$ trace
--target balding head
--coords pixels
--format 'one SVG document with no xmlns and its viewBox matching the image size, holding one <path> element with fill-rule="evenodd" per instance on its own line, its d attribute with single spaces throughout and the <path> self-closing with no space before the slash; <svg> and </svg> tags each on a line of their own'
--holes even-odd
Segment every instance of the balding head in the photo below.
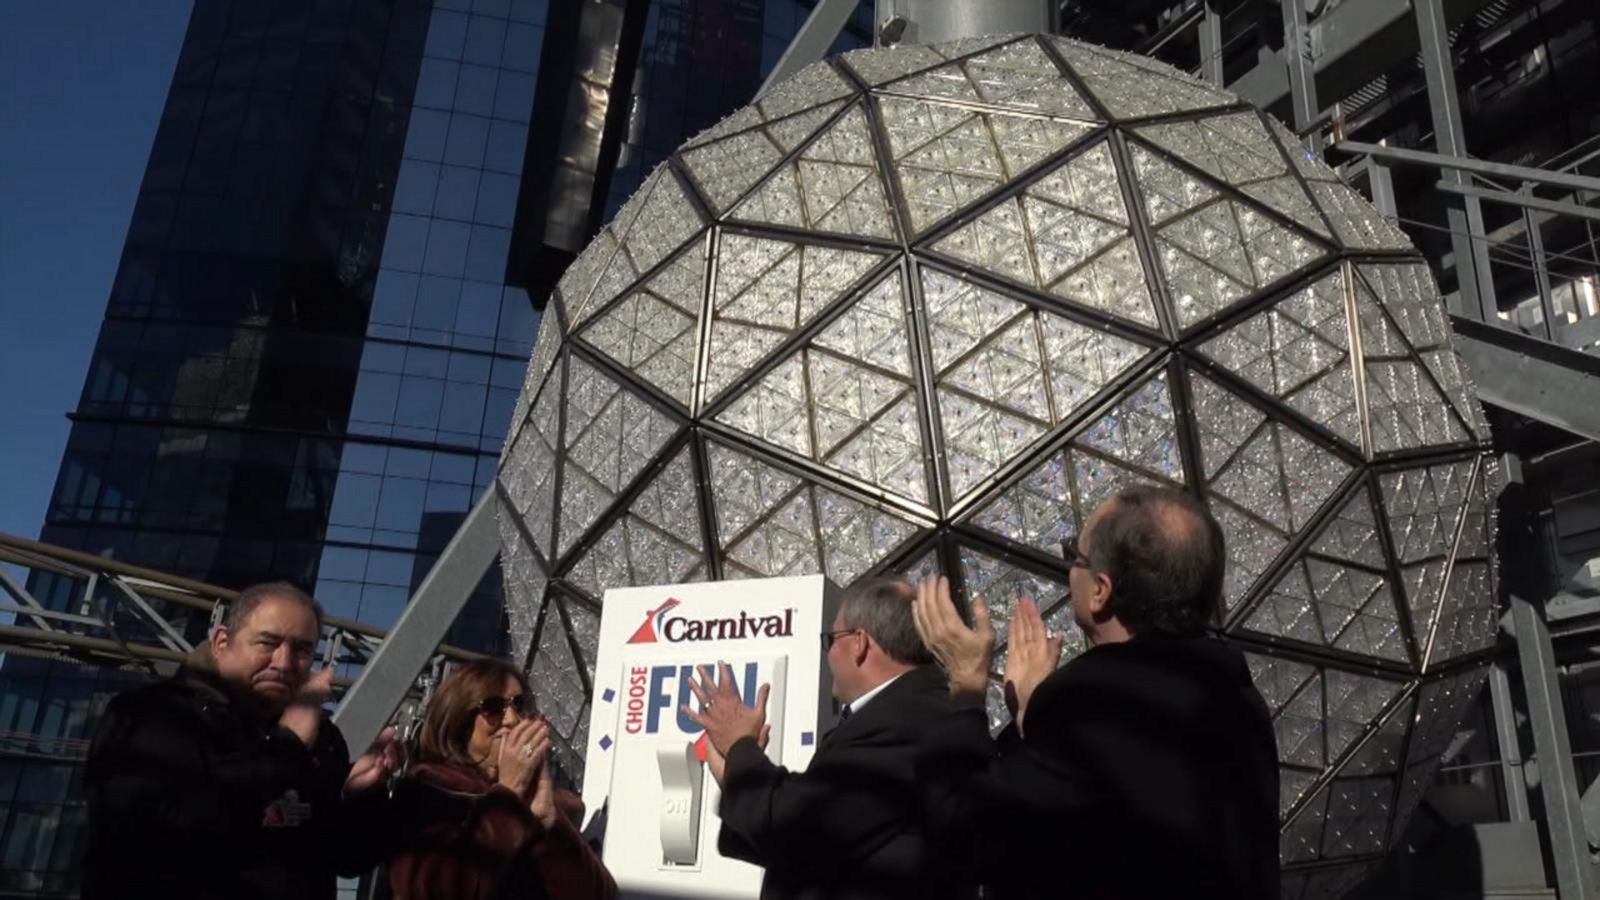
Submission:
<svg viewBox="0 0 1600 900">
<path fill-rule="evenodd" d="M 1226 558 L 1223 532 L 1204 505 L 1184 491 L 1158 487 L 1138 487 L 1123 491 L 1103 503 L 1091 517 L 1079 548 L 1089 559 L 1093 571 L 1110 578 L 1110 611 L 1130 633 L 1194 634 L 1214 623 L 1219 615 Z"/>
</svg>

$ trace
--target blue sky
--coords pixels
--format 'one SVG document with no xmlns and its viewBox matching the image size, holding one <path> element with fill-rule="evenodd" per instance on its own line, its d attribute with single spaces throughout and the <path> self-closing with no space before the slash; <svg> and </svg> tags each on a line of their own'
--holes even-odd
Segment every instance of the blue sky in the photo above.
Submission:
<svg viewBox="0 0 1600 900">
<path fill-rule="evenodd" d="M 190 11 L 192 0 L 60 0 L 48 2 L 0 2 L 0 391 L 0 531 L 37 537 L 68 431 L 67 413 L 75 408 Z"/>
</svg>

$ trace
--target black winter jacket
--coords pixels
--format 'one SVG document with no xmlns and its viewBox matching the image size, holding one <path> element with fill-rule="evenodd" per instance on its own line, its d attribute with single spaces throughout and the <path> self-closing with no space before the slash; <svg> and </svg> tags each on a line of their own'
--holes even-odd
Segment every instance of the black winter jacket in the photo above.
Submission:
<svg viewBox="0 0 1600 900">
<path fill-rule="evenodd" d="M 87 766 L 88 834 L 82 900 L 145 900 L 332 900 L 340 872 L 341 834 L 339 799 L 349 767 L 348 749 L 336 728 L 325 718 L 316 747 L 308 749 L 295 735 L 236 698 L 216 673 L 189 667 L 168 680 L 129 691 L 112 700 L 93 738 Z"/>
</svg>

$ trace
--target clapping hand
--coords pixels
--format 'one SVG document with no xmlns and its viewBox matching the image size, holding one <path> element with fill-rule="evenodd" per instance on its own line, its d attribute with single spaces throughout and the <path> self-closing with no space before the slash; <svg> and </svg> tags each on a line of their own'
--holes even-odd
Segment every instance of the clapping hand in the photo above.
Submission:
<svg viewBox="0 0 1600 900">
<path fill-rule="evenodd" d="M 401 766 L 404 758 L 404 751 L 400 741 L 396 737 L 396 729 L 391 726 L 382 731 L 367 752 L 363 754 L 354 761 L 344 786 L 344 795 L 349 796 L 369 790 L 381 783 Z"/>
<path fill-rule="evenodd" d="M 952 696 L 983 698 L 988 686 L 988 675 L 993 658 L 995 634 L 985 602 L 979 597 L 973 597 L 973 627 L 968 627 L 962 620 L 952 600 L 948 578 L 930 576 L 919 583 L 913 609 L 916 628 L 924 643 L 948 674 Z"/>
<path fill-rule="evenodd" d="M 698 679 L 691 678 L 688 684 L 702 707 L 697 711 L 688 705 L 683 706 L 684 713 L 704 730 L 713 749 L 724 757 L 735 743 L 748 736 L 764 746 L 770 730 L 766 723 L 766 710 L 770 684 L 761 684 L 754 707 L 745 706 L 735 687 L 731 668 L 723 661 L 718 666 L 719 677 L 715 682 L 704 666 L 697 669 Z"/>
<path fill-rule="evenodd" d="M 496 775 L 498 782 L 521 797 L 527 798 L 549 753 L 551 745 L 550 725 L 542 717 L 522 720 L 502 733 L 495 756 L 497 760 Z"/>
<path fill-rule="evenodd" d="M 1040 683 L 1054 671 L 1059 662 L 1063 639 L 1061 635 L 1052 635 L 1047 631 L 1038 607 L 1031 599 L 1024 597 L 1017 604 L 1009 631 L 1008 654 L 1005 670 L 1008 705 L 1015 704 L 1011 712 L 1020 732 L 1024 729 L 1024 717 L 1029 700 Z"/>
<path fill-rule="evenodd" d="M 326 667 L 309 677 L 279 716 L 279 725 L 294 733 L 307 747 L 315 747 L 323 715 L 322 706 L 331 696 L 334 677 L 333 667 Z"/>
</svg>

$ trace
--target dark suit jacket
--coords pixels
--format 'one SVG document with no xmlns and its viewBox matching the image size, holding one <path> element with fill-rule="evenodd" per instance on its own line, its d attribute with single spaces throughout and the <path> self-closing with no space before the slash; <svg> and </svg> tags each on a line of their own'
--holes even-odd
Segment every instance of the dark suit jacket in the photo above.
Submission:
<svg viewBox="0 0 1600 900">
<path fill-rule="evenodd" d="M 982 709 L 964 709 L 951 716 L 919 760 L 918 771 L 928 793 L 931 827 L 944 838 L 966 848 L 992 898 L 1070 897 L 1074 900 L 1204 898 L 1235 900 L 1275 900 L 1279 895 L 1277 746 L 1267 707 L 1254 687 L 1242 652 L 1213 638 L 1142 637 L 1089 650 L 1048 677 L 1034 692 L 1024 718 L 1025 739 L 1012 730 L 992 742 Z"/>
<path fill-rule="evenodd" d="M 771 763 L 752 739 L 739 742 L 729 749 L 720 809 L 722 825 L 718 849 L 725 855 L 765 867 L 762 900 L 877 900 L 881 898 L 972 900 L 976 885 L 956 878 L 946 855 L 926 841 L 920 821 L 921 795 L 914 778 L 914 759 L 929 730 L 955 712 L 943 673 L 933 665 L 908 671 L 824 737 L 805 772 L 796 774 Z"/>
</svg>

